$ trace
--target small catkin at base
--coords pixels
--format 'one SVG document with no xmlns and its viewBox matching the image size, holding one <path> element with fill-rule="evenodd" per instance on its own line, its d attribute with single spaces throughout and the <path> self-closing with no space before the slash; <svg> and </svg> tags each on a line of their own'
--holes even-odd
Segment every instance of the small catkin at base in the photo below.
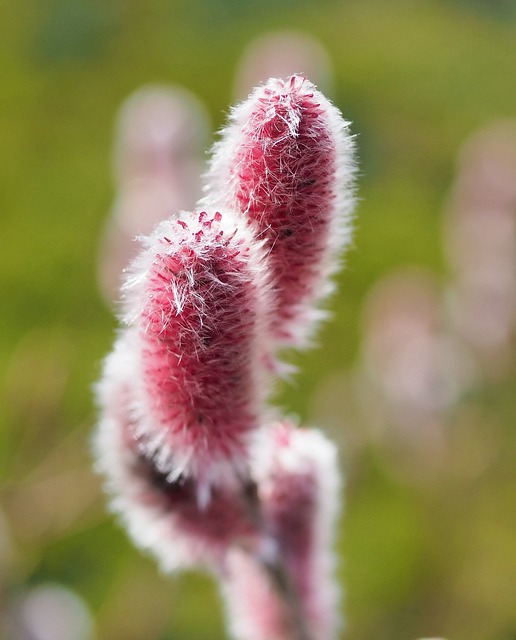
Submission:
<svg viewBox="0 0 516 640">
<path fill-rule="evenodd" d="M 228 554 L 221 582 L 229 623 L 237 640 L 287 640 L 292 637 L 292 616 L 297 610 L 310 640 L 333 640 L 337 637 L 340 621 L 337 613 L 339 593 L 335 577 L 335 560 L 332 549 L 334 527 L 339 505 L 340 477 L 337 467 L 336 447 L 317 430 L 298 428 L 285 421 L 265 429 L 257 447 L 254 471 L 259 491 L 265 528 L 273 548 L 272 557 L 261 558 L 237 549 Z M 278 594 L 277 585 L 273 585 L 264 564 L 280 563 L 289 582 L 283 594 Z"/>
</svg>

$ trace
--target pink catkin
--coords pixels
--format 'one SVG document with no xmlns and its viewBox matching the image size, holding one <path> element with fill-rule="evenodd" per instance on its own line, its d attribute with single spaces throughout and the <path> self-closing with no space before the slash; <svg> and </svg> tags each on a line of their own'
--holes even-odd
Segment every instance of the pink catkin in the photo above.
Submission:
<svg viewBox="0 0 516 640">
<path fill-rule="evenodd" d="M 338 508 L 340 480 L 336 458 L 336 449 L 319 431 L 311 429 L 299 429 L 284 421 L 264 430 L 257 447 L 254 471 L 258 484 L 264 522 L 277 553 L 287 572 L 308 628 L 309 636 L 315 640 L 334 640 L 337 636 L 339 620 L 337 613 L 339 592 L 334 576 L 335 560 L 331 550 L 333 533 Z M 254 557 L 236 549 L 228 555 L 225 575 L 221 584 L 224 595 L 229 619 L 235 636 L 242 640 L 287 640 L 292 637 L 284 601 L 277 594 L 265 570 Z"/>
<path fill-rule="evenodd" d="M 260 245 L 254 241 L 244 223 L 236 223 L 233 215 L 216 213 L 212 215 L 203 212 L 190 218 L 163 222 L 145 241 L 146 247 L 132 266 L 125 287 L 126 322 L 135 333 L 136 367 L 134 371 L 137 425 L 140 446 L 147 456 L 153 457 L 157 468 L 171 479 L 180 475 L 195 479 L 206 500 L 209 487 L 245 471 L 249 441 L 259 422 L 264 390 L 264 380 L 256 364 L 257 354 L 263 347 L 260 336 L 267 287 L 263 271 Z"/>
<path fill-rule="evenodd" d="M 338 254 L 350 241 L 350 218 L 354 202 L 352 185 L 354 172 L 353 142 L 340 112 L 305 78 L 295 75 L 286 80 L 271 79 L 253 92 L 247 100 L 235 108 L 219 142 L 215 145 L 203 204 L 218 207 L 223 206 L 242 212 L 254 226 L 257 237 L 265 239 L 276 297 L 276 312 L 273 322 L 273 335 L 280 346 L 306 347 L 322 314 L 317 308 L 333 288 L 330 278 L 338 266 Z"/>
<path fill-rule="evenodd" d="M 198 487 L 195 479 L 180 477 L 170 481 L 142 451 L 138 437 L 137 406 L 132 372 L 135 364 L 134 335 L 125 334 L 117 343 L 113 352 L 106 360 L 103 379 L 98 389 L 98 396 L 103 412 L 94 440 L 97 468 L 106 478 L 106 487 L 110 496 L 112 510 L 118 515 L 136 546 L 155 556 L 164 571 L 174 571 L 180 568 L 201 567 L 217 570 L 231 544 L 251 543 L 258 536 L 249 518 L 242 493 L 235 488 L 227 486 L 214 488 L 208 505 L 200 505 L 198 499 Z"/>
<path fill-rule="evenodd" d="M 290 581 L 313 640 L 334 640 L 338 626 L 331 537 L 338 501 L 338 478 L 335 450 L 318 431 L 295 428 L 288 422 L 265 428 L 268 375 L 263 369 L 275 369 L 274 357 L 277 347 L 307 345 L 322 314 L 319 305 L 332 288 L 330 277 L 336 269 L 339 251 L 349 242 L 353 171 L 353 144 L 340 113 L 305 79 L 295 75 L 286 81 L 271 80 L 237 108 L 214 153 L 210 174 L 211 184 L 200 212 L 162 222 L 144 242 L 144 249 L 129 270 L 124 288 L 124 327 L 106 364 L 98 392 L 101 414 L 95 442 L 99 470 L 106 476 L 113 510 L 119 514 L 136 545 L 153 553 L 165 571 L 192 566 L 208 566 L 221 573 L 232 630 L 240 640 L 291 640 L 289 597 L 278 594 L 269 578 L 278 569 Z M 258 500 L 244 492 L 255 486 Z"/>
</svg>

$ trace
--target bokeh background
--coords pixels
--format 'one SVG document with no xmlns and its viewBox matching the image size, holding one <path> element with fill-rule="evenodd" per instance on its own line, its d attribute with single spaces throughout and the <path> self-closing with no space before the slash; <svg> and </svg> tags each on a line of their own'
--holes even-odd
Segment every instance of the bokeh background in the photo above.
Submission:
<svg viewBox="0 0 516 640">
<path fill-rule="evenodd" d="M 200 574 L 161 577 L 152 561 L 136 552 L 106 510 L 100 480 L 93 474 L 89 443 L 96 416 L 92 390 L 117 324 L 97 285 L 99 243 L 115 196 L 111 164 L 114 121 L 122 101 L 141 85 L 156 82 L 183 85 L 205 103 L 214 131 L 221 126 L 234 95 L 235 77 L 243 51 L 254 38 L 276 29 L 301 29 L 325 46 L 335 70 L 330 95 L 353 125 L 360 159 L 359 194 L 355 239 L 332 304 L 333 316 L 320 333 L 318 348 L 295 359 L 300 371 L 292 383 L 278 388 L 277 403 L 304 423 L 324 427 L 340 445 L 346 485 L 345 504 L 338 535 L 339 577 L 345 589 L 346 638 L 404 640 L 441 635 L 451 640 L 516 640 L 516 351 L 514 339 L 516 322 L 516 139 L 511 119 L 516 119 L 516 3 L 512 0 L 317 0 L 146 0 L 28 0 L 2 3 L 0 26 L 0 290 L 0 638 L 7 640 L 216 640 L 226 638 L 219 598 L 209 578 Z"/>
</svg>

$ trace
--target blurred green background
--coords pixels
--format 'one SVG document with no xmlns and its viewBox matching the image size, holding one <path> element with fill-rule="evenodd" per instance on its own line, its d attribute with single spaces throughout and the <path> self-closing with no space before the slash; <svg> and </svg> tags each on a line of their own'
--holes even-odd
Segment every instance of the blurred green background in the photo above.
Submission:
<svg viewBox="0 0 516 640">
<path fill-rule="evenodd" d="M 0 377 L 0 617 L 7 617 L 26 592 L 37 585 L 55 583 L 73 590 L 93 615 L 96 638 L 103 640 L 218 640 L 226 637 L 218 594 L 207 576 L 192 574 L 168 579 L 134 549 L 106 511 L 101 484 L 92 472 L 89 442 L 96 417 L 92 389 L 113 339 L 116 322 L 98 293 L 96 274 L 99 239 L 114 196 L 110 166 L 114 119 L 121 102 L 143 83 L 158 82 L 182 84 L 206 103 L 216 130 L 222 125 L 232 98 L 233 79 L 241 52 L 252 39 L 272 29 L 300 28 L 320 40 L 329 52 L 335 69 L 334 100 L 354 126 L 360 158 L 359 195 L 355 240 L 332 305 L 333 317 L 320 334 L 318 348 L 295 359 L 301 370 L 292 384 L 278 390 L 278 403 L 306 423 L 322 422 L 341 443 L 346 480 L 346 505 L 339 532 L 340 578 L 346 593 L 344 609 L 349 639 L 403 640 L 442 635 L 450 640 L 516 640 L 516 404 L 514 363 L 505 376 L 476 386 L 462 402 L 446 467 L 432 480 L 416 482 L 396 472 L 396 453 L 367 437 L 363 423 L 341 408 L 351 393 L 347 374 L 360 356 L 362 302 L 373 285 L 394 267 L 413 263 L 432 269 L 443 283 L 449 275 L 441 243 L 443 215 L 461 145 L 473 132 L 495 120 L 516 117 L 516 4 L 510 0 L 362 0 L 358 1 L 248 0 L 117 0 L 28 0 L 2 3 L 0 27 L 0 207 Z M 337 398 L 334 411 L 328 387 Z"/>
</svg>

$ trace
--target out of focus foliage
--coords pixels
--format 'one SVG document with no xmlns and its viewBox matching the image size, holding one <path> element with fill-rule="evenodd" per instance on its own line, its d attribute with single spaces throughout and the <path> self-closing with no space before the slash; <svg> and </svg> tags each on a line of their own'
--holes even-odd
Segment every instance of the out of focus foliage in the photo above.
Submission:
<svg viewBox="0 0 516 640">
<path fill-rule="evenodd" d="M 98 294 L 96 275 L 99 237 L 113 198 L 110 159 L 114 117 L 122 100 L 143 83 L 162 82 L 184 85 L 206 103 L 218 128 L 232 98 L 233 76 L 242 50 L 251 39 L 271 29 L 300 27 L 326 46 L 335 66 L 334 101 L 354 124 L 361 165 L 355 242 L 333 302 L 334 315 L 321 334 L 319 348 L 296 359 L 302 371 L 292 385 L 278 390 L 278 401 L 306 423 L 326 427 L 341 444 L 347 487 L 339 544 L 349 638 L 395 640 L 437 635 L 456 640 L 516 640 L 516 392 L 516 352 L 513 335 L 506 345 L 503 372 L 486 370 L 475 360 L 473 382 L 441 414 L 446 444 L 434 466 L 425 447 L 416 451 L 382 426 L 381 438 L 358 407 L 369 392 L 356 373 L 363 350 L 362 304 L 369 292 L 390 270 L 409 264 L 430 269 L 444 292 L 453 274 L 442 247 L 443 226 L 460 147 L 477 130 L 496 120 L 516 118 L 516 9 L 513 1 L 443 0 L 278 1 L 194 0 L 32 0 L 3 3 L 0 31 L 0 122 L 0 301 L 0 395 L 0 620 L 14 620 L 41 585 L 58 584 L 48 597 L 50 603 L 73 597 L 80 612 L 93 618 L 76 637 L 87 638 L 93 623 L 97 639 L 115 640 L 224 639 L 219 599 L 207 577 L 194 574 L 171 579 L 159 576 L 152 562 L 134 551 L 106 511 L 99 481 L 92 472 L 88 440 L 96 417 L 91 393 L 102 359 L 112 342 L 115 321 Z M 365 404 L 379 404 L 373 394 Z"/>
</svg>

